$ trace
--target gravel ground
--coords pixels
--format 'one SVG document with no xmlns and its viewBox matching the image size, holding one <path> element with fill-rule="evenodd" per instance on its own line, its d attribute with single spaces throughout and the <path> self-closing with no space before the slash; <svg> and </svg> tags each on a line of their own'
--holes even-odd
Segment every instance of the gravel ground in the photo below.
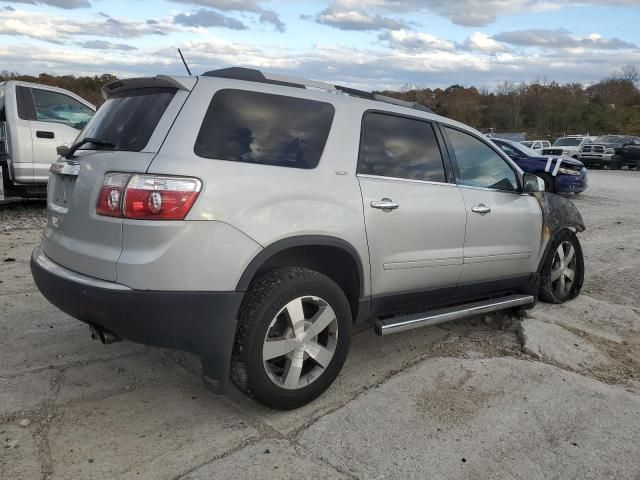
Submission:
<svg viewBox="0 0 640 480">
<path fill-rule="evenodd" d="M 314 403 L 293 412 L 276 412 L 258 406 L 233 389 L 227 397 L 211 396 L 200 383 L 197 359 L 189 355 L 122 342 L 107 347 L 90 340 L 86 327 L 50 306 L 34 286 L 27 266 L 30 253 L 39 240 L 44 219 L 44 202 L 16 202 L 0 207 L 0 479 L 187 478 L 512 478 L 639 479 L 640 437 L 640 298 L 635 294 L 640 284 L 640 172 L 591 171 L 589 190 L 573 199 L 583 214 L 588 228 L 580 237 L 586 255 L 586 281 L 581 297 L 562 306 L 540 304 L 523 320 L 507 315 L 474 318 L 380 338 L 367 329 L 355 333 L 348 361 L 336 383 Z"/>
</svg>

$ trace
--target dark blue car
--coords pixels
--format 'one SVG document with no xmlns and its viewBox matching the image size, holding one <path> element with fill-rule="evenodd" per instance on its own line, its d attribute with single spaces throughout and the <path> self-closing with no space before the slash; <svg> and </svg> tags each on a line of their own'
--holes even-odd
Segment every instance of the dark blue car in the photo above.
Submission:
<svg viewBox="0 0 640 480">
<path fill-rule="evenodd" d="M 559 193 L 582 193 L 587 187 L 587 170 L 582 162 L 573 158 L 563 157 L 542 156 L 537 152 L 519 143 L 504 139 L 492 138 L 491 140 L 505 153 L 525 172 L 534 174 L 544 179 L 547 191 Z"/>
</svg>

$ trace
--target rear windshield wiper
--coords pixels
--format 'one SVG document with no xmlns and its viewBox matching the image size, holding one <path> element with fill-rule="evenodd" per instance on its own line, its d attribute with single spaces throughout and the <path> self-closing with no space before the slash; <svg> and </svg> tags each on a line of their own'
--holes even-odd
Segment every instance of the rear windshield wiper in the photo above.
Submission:
<svg viewBox="0 0 640 480">
<path fill-rule="evenodd" d="M 115 148 L 115 144 L 95 138 L 90 137 L 86 137 L 72 145 L 66 152 L 62 152 L 61 155 L 68 159 L 72 158 L 76 151 L 82 146 L 88 143 L 92 143 L 98 146 L 108 148 Z"/>
</svg>

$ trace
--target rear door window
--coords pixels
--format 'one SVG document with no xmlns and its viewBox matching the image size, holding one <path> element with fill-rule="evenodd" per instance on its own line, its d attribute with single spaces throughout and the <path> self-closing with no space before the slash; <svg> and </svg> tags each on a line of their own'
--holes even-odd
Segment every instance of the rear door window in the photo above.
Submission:
<svg viewBox="0 0 640 480">
<path fill-rule="evenodd" d="M 364 120 L 364 132 L 362 138 L 357 173 L 388 177 L 424 181 L 447 182 L 441 153 L 432 124 L 426 121 L 378 113 L 366 113 Z"/>
<path fill-rule="evenodd" d="M 94 114 L 93 110 L 72 97 L 61 93 L 33 88 L 31 90 L 34 103 L 37 121 L 60 123 L 65 124 L 79 130 L 83 128 Z"/>
<path fill-rule="evenodd" d="M 113 95 L 100 107 L 87 126 L 78 140 L 89 137 L 114 145 L 114 147 L 108 147 L 109 150 L 134 151 L 140 151 L 146 146 L 161 118 L 175 95 L 176 88 L 158 87 L 154 88 L 142 88 L 124 91 Z M 99 146 L 89 143 L 80 149 L 91 149 L 100 148 Z"/>
<path fill-rule="evenodd" d="M 215 94 L 206 113 L 195 144 L 194 150 L 197 155 L 206 158 L 305 169 L 311 169 L 317 166 L 325 146 L 334 116 L 334 107 L 329 103 L 287 96 L 231 89 L 223 89 Z"/>
</svg>

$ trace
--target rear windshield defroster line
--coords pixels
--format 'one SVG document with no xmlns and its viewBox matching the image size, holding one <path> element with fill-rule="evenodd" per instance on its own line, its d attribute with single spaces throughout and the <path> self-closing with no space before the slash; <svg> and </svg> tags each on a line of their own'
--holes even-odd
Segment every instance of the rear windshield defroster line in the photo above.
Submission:
<svg viewBox="0 0 640 480">
<path fill-rule="evenodd" d="M 104 143 L 115 145 L 108 150 L 125 151 L 141 151 L 147 144 L 160 120 L 177 91 L 175 88 L 161 87 L 143 88 L 124 91 L 113 95 L 101 106 L 83 131 L 78 141 L 85 137 L 100 138 Z M 100 145 L 89 143 L 80 149 L 101 149 Z"/>
</svg>

